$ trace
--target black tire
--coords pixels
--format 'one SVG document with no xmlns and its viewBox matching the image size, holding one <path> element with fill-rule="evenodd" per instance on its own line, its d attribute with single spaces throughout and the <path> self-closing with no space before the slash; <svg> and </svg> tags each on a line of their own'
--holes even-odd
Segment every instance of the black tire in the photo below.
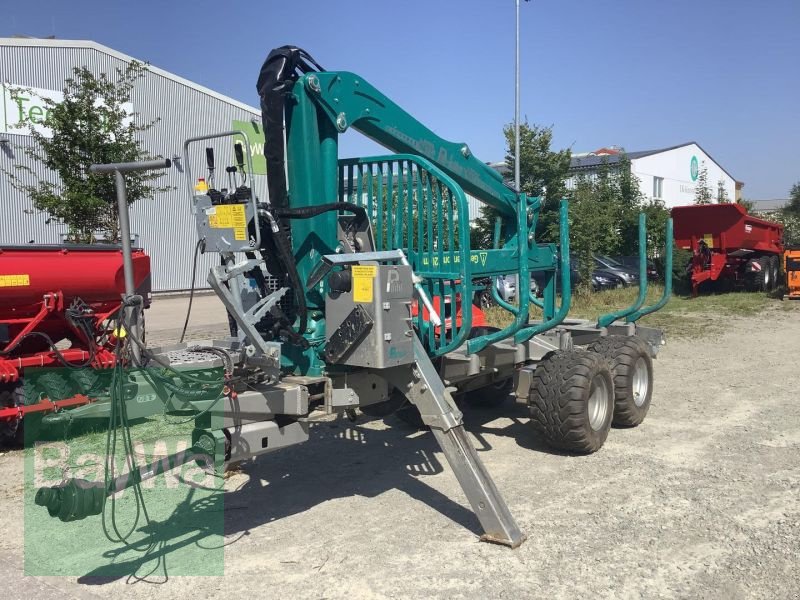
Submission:
<svg viewBox="0 0 800 600">
<path fill-rule="evenodd" d="M 49 400 L 54 401 L 64 400 L 74 396 L 73 388 L 69 380 L 60 373 L 51 369 L 47 369 L 36 377 L 36 388 L 43 391 Z"/>
<path fill-rule="evenodd" d="M 24 442 L 24 430 L 22 418 L 11 418 L 13 419 L 0 420 L 0 446 L 11 446 L 15 447 L 22 446 Z M 0 408 L 6 408 L 22 406 L 24 403 L 24 394 L 22 382 L 14 384 L 4 384 L 0 389 Z"/>
<path fill-rule="evenodd" d="M 493 306 L 496 304 L 491 294 L 490 290 L 486 289 L 481 291 L 477 294 L 476 300 L 476 304 L 481 310 L 485 310 Z"/>
<path fill-rule="evenodd" d="M 653 384 L 653 363 L 646 342 L 634 336 L 608 336 L 591 344 L 588 349 L 605 356 L 611 365 L 614 376 L 614 384 L 615 404 L 612 424 L 619 427 L 636 427 L 644 421 L 651 403 Z"/>
<path fill-rule="evenodd" d="M 756 274 L 755 281 L 755 287 L 757 291 L 762 291 L 767 292 L 771 289 L 772 281 L 769 258 L 765 257 L 761 257 L 757 261 L 761 268 L 759 272 Z"/>
<path fill-rule="evenodd" d="M 510 395 L 513 387 L 513 376 L 505 379 L 494 382 L 484 387 L 464 393 L 464 399 L 468 406 L 474 408 L 491 409 L 498 408 L 504 404 Z"/>
<path fill-rule="evenodd" d="M 781 286 L 780 273 L 780 261 L 778 255 L 774 255 L 769 258 L 770 269 L 772 277 L 772 285 L 769 291 L 773 291 L 777 289 Z"/>
<path fill-rule="evenodd" d="M 108 394 L 110 383 L 110 370 L 106 370 L 100 371 L 94 368 L 86 367 L 87 368 L 77 369 L 70 372 L 70 378 L 75 388 L 75 392 L 93 398 L 99 395 L 104 395 Z"/>
<path fill-rule="evenodd" d="M 532 427 L 550 446 L 571 452 L 586 454 L 599 450 L 605 442 L 612 422 L 614 406 L 614 391 L 612 370 L 606 358 L 594 352 L 578 351 L 556 351 L 546 358 L 535 368 L 529 399 Z"/>
</svg>

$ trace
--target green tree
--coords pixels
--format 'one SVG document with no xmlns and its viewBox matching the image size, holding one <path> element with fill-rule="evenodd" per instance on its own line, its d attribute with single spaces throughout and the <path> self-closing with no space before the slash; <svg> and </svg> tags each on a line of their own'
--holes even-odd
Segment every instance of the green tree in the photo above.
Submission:
<svg viewBox="0 0 800 600">
<path fill-rule="evenodd" d="M 23 122 L 30 126 L 34 144 L 18 148 L 31 160 L 46 167 L 50 172 L 47 178 L 39 178 L 32 168 L 24 164 L 15 164 L 13 171 L 2 170 L 9 176 L 14 187 L 30 196 L 36 209 L 48 214 L 47 222 L 60 222 L 68 225 L 68 239 L 75 242 L 94 242 L 99 235 L 109 241 L 119 241 L 114 176 L 89 173 L 89 165 L 97 163 L 131 162 L 155 158 L 141 147 L 138 134 L 153 127 L 159 119 L 145 123 L 137 122 L 138 113 L 129 113 L 125 109 L 137 80 L 143 76 L 146 66 L 133 60 L 125 69 L 116 69 L 116 78 L 110 78 L 104 73 L 97 77 L 86 67 L 74 68 L 72 77 L 66 80 L 61 102 L 40 98 L 47 111 L 46 127 L 52 132 L 49 138 L 29 119 Z M 152 185 L 163 174 L 150 172 L 133 172 L 125 174 L 129 204 L 171 188 Z"/>
<path fill-rule="evenodd" d="M 800 214 L 795 213 L 784 209 L 768 216 L 767 220 L 781 222 L 784 226 L 784 243 L 787 245 L 800 245 Z"/>
<path fill-rule="evenodd" d="M 662 254 L 665 243 L 665 228 L 669 213 L 662 200 L 645 198 L 641 192 L 638 179 L 632 173 L 629 159 L 623 154 L 615 164 L 604 161 L 593 175 L 579 177 L 574 188 L 569 195 L 570 205 L 570 245 L 578 260 L 578 267 L 585 293 L 591 290 L 590 279 L 594 263 L 593 258 L 594 254 L 611 254 L 636 255 L 639 251 L 638 219 L 641 212 L 646 214 L 646 238 L 648 255 L 652 257 Z"/>
<path fill-rule="evenodd" d="M 717 203 L 723 204 L 724 203 L 730 203 L 730 199 L 727 193 L 724 180 L 720 179 L 717 184 Z"/>
<path fill-rule="evenodd" d="M 557 151 L 551 150 L 552 140 L 552 128 L 530 124 L 526 121 L 520 124 L 520 190 L 530 196 L 543 196 L 543 207 L 540 215 L 536 233 L 537 241 L 557 241 L 557 233 L 555 238 L 549 237 L 555 223 L 557 231 L 559 200 L 567 195 L 565 183 L 569 169 L 571 154 L 568 149 Z M 490 248 L 493 241 L 494 224 L 499 212 L 485 204 L 481 208 L 480 215 L 473 220 L 471 232 L 471 246 L 477 248 Z M 514 128 L 512 123 L 504 126 L 504 135 L 506 139 L 506 165 L 510 173 L 514 172 L 516 158 L 514 154 Z"/>
<path fill-rule="evenodd" d="M 577 178 L 574 188 L 570 191 L 569 204 L 570 247 L 577 260 L 577 270 L 582 282 L 580 291 L 591 292 L 591 274 L 594 268 L 594 255 L 600 253 L 615 253 L 618 247 L 620 226 L 618 206 L 614 199 L 612 175 L 607 164 L 603 164 L 596 175 L 588 176 L 582 175 Z"/>
<path fill-rule="evenodd" d="M 796 182 L 791 188 L 789 194 L 789 201 L 783 209 L 783 213 L 800 216 L 800 182 Z"/>
<path fill-rule="evenodd" d="M 707 168 L 704 161 L 703 161 L 699 172 L 696 186 L 695 201 L 694 201 L 696 205 L 702 205 L 711 204 L 713 198 L 711 190 L 708 183 Z"/>
<path fill-rule="evenodd" d="M 740 197 L 736 202 L 736 204 L 742 205 L 749 214 L 752 211 L 755 205 L 753 201 Z"/>
</svg>

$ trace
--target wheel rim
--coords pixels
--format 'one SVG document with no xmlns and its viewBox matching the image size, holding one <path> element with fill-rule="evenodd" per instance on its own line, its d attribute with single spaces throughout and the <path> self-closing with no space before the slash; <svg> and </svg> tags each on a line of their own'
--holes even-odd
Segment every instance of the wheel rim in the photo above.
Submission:
<svg viewBox="0 0 800 600">
<path fill-rule="evenodd" d="M 640 356 L 634 366 L 632 381 L 632 388 L 634 404 L 640 408 L 645 402 L 649 389 L 649 376 L 647 364 L 644 358 Z"/>
<path fill-rule="evenodd" d="M 599 431 L 603 429 L 607 420 L 609 405 L 610 392 L 607 380 L 601 372 L 593 378 L 590 389 L 590 393 L 588 401 L 588 411 L 590 427 L 595 431 Z"/>
<path fill-rule="evenodd" d="M 766 268 L 765 270 L 764 268 L 764 284 L 765 288 L 769 288 L 769 287 L 771 283 L 771 270 L 770 268 Z"/>
</svg>

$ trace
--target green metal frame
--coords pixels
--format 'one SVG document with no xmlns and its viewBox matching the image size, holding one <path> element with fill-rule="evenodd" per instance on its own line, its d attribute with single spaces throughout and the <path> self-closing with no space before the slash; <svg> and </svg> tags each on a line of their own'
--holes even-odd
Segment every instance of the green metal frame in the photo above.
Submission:
<svg viewBox="0 0 800 600">
<path fill-rule="evenodd" d="M 673 260 L 673 219 L 669 218 L 666 225 L 665 256 L 665 285 L 663 294 L 659 301 L 648 307 L 642 308 L 627 316 L 626 322 L 630 323 L 634 323 L 643 316 L 657 311 L 664 307 L 669 300 L 672 292 Z"/>
<path fill-rule="evenodd" d="M 606 327 L 618 319 L 624 318 L 640 309 L 646 300 L 647 290 L 647 244 L 646 215 L 640 212 L 638 221 L 639 271 L 639 289 L 637 297 L 632 305 L 624 309 L 604 314 L 598 318 L 597 327 L 600 328 Z"/>
<path fill-rule="evenodd" d="M 498 173 L 472 155 L 466 144 L 449 142 L 437 136 L 358 75 L 346 72 L 307 73 L 296 80 L 286 100 L 287 160 L 289 203 L 295 209 L 346 200 L 365 206 L 372 220 L 377 249 L 403 248 L 416 275 L 422 278 L 434 305 L 454 304 L 460 293 L 462 305 L 460 325 L 454 316 L 447 325 L 436 329 L 425 320 L 421 306 L 416 318 L 417 330 L 430 355 L 439 356 L 464 345 L 470 354 L 512 336 L 521 341 L 558 324 L 566 315 L 570 301 L 570 277 L 562 278 L 562 306 L 556 311 L 555 269 L 557 251 L 553 244 L 535 244 L 534 234 L 541 204 L 540 198 L 530 198 L 506 186 Z M 500 331 L 469 339 L 471 324 L 472 279 L 514 274 L 527 283 L 533 270 L 546 272 L 545 302 L 530 298 L 530 285 L 520 285 L 518 306 L 500 305 L 514 315 L 513 324 Z M 292 244 L 300 279 L 306 281 L 322 255 L 337 251 L 336 213 L 330 213 L 292 222 Z M 324 314 L 325 280 L 305 293 L 310 316 L 308 329 L 303 333 L 311 345 L 307 350 L 284 346 L 283 365 L 299 373 L 313 375 L 324 373 L 325 318 Z M 469 220 L 465 192 L 498 210 L 502 219 L 494 249 L 471 250 L 469 243 Z M 338 136 L 352 127 L 399 155 L 338 160 Z M 530 304 L 541 305 L 545 314 L 544 324 L 528 328 Z M 561 203 L 561 248 L 568 248 L 569 232 L 565 201 Z M 446 242 L 435 239 L 445 232 Z M 569 261 L 568 249 L 561 259 Z"/>
<path fill-rule="evenodd" d="M 597 328 L 605 328 L 617 320 L 624 319 L 629 323 L 633 323 L 643 316 L 656 311 L 663 307 L 671 297 L 672 283 L 672 267 L 673 229 L 672 218 L 668 219 L 666 226 L 665 255 L 666 264 L 665 273 L 665 285 L 664 292 L 658 302 L 647 308 L 642 308 L 646 299 L 647 291 L 647 245 L 646 216 L 643 212 L 639 214 L 639 268 L 640 274 L 638 295 L 633 304 L 625 309 L 604 314 L 598 317 Z"/>
</svg>

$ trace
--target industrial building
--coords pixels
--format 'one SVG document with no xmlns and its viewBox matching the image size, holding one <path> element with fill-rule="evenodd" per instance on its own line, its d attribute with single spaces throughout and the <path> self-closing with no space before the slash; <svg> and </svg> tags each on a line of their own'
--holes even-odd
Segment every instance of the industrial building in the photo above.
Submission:
<svg viewBox="0 0 800 600">
<path fill-rule="evenodd" d="M 154 291 L 186 290 L 190 287 L 193 253 L 197 238 L 182 161 L 183 141 L 194 136 L 237 129 L 247 133 L 254 155 L 253 189 L 263 198 L 266 194 L 266 165 L 263 155 L 260 110 L 150 65 L 133 91 L 130 110 L 144 123 L 160 118 L 155 127 L 140 134 L 143 149 L 154 155 L 173 159 L 174 166 L 156 183 L 160 186 L 171 186 L 171 190 L 133 204 L 131 231 L 151 257 Z M 39 178 L 53 180 L 53 175 L 42 166 L 28 159 L 22 150 L 34 142 L 27 128 L 18 126 L 21 112 L 35 122 L 44 119 L 45 111 L 40 98 L 59 99 L 73 68 L 85 66 L 96 75 L 103 73 L 111 75 L 134 59 L 102 45 L 90 41 L 14 38 L 0 38 L 0 82 L 2 98 L 0 109 L 0 167 L 12 171 L 15 165 L 23 164 L 34 170 Z M 30 199 L 12 187 L 7 176 L 0 174 L 0 244 L 59 243 L 67 229 L 61 224 L 47 224 L 47 215 L 34 210 Z M 230 139 L 214 144 L 219 170 L 233 163 L 233 147 Z M 201 257 L 198 273 L 205 273 L 217 255 Z M 193 171 L 206 165 L 199 153 L 192 165 Z M 207 287 L 202 276 L 198 287 Z M 21 88 L 27 90 L 22 94 L 14 93 Z"/>
<path fill-rule="evenodd" d="M 568 187 L 573 187 L 580 177 L 593 177 L 605 163 L 612 168 L 620 164 L 621 157 L 626 156 L 630 161 L 631 173 L 638 179 L 642 195 L 646 198 L 662 200 L 668 208 L 694 203 L 698 180 L 703 169 L 707 171 L 707 185 L 714 199 L 718 198 L 718 188 L 724 189 L 728 200 L 735 201 L 740 198 L 743 183 L 739 182 L 696 142 L 688 142 L 675 146 L 652 150 L 628 152 L 618 147 L 603 148 L 589 153 L 572 154 L 570 170 L 571 177 L 567 181 Z"/>
</svg>

